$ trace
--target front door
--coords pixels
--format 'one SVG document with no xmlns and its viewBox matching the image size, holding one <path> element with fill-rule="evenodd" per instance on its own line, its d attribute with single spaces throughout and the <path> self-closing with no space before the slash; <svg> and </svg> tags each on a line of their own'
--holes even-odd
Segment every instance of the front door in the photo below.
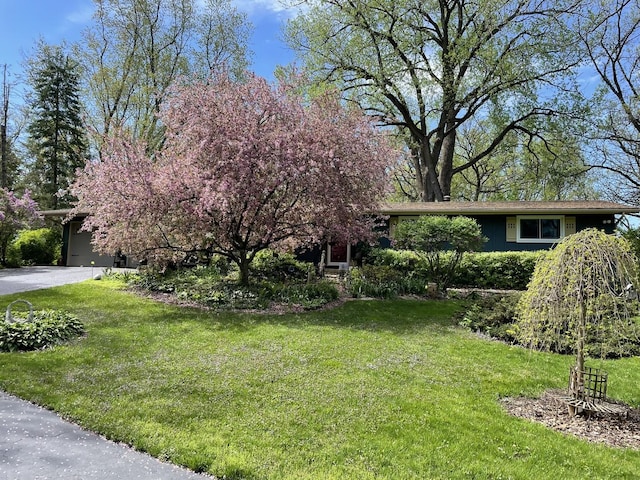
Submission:
<svg viewBox="0 0 640 480">
<path fill-rule="evenodd" d="M 350 262 L 351 246 L 345 243 L 329 243 L 327 250 L 327 265 L 329 266 L 342 267 L 346 268 Z"/>
</svg>

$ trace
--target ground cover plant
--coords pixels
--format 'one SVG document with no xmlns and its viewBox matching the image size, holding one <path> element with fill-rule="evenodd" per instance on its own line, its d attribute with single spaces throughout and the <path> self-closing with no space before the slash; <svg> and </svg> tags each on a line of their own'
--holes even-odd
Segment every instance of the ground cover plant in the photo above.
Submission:
<svg viewBox="0 0 640 480">
<path fill-rule="evenodd" d="M 603 479 L 635 478 L 640 464 L 640 451 L 590 443 L 509 415 L 500 404 L 503 397 L 538 396 L 550 388 L 561 388 L 573 357 L 532 351 L 483 339 L 455 325 L 454 314 L 467 306 L 459 301 L 351 301 L 331 310 L 277 315 L 206 311 L 159 303 L 125 291 L 122 282 L 103 280 L 20 294 L 36 305 L 67 310 L 85 320 L 87 335 L 71 344 L 40 352 L 0 354 L 0 388 L 49 407 L 95 431 L 166 460 L 228 479 L 398 479 L 596 478 Z M 632 405 L 639 406 L 640 358 L 602 361 L 609 373 L 610 395 Z M 7 303 L 16 296 L 4 296 Z"/>
<path fill-rule="evenodd" d="M 314 264 L 299 261 L 291 254 L 277 254 L 272 251 L 264 250 L 257 255 L 250 269 L 253 281 L 248 284 L 238 283 L 238 268 L 223 257 L 212 258 L 208 266 L 200 266 L 162 272 L 154 269 L 145 270 L 137 274 L 128 274 L 120 275 L 130 286 L 146 293 L 164 295 L 164 299 L 179 303 L 189 303 L 219 309 L 268 309 L 278 306 L 287 308 L 308 310 L 323 307 L 339 297 L 338 285 L 334 282 L 318 279 L 315 274 Z"/>
<path fill-rule="evenodd" d="M 6 321 L 0 320 L 0 351 L 26 351 L 46 348 L 54 346 L 70 340 L 83 334 L 84 330 L 82 322 L 76 317 L 66 312 L 49 309 L 32 312 L 32 318 L 28 319 L 26 314 L 16 314 L 12 321 Z"/>
</svg>

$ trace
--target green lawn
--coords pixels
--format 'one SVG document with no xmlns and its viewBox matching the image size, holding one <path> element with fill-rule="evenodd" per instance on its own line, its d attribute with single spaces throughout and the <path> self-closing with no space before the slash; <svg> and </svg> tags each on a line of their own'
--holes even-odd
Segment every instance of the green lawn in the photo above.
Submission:
<svg viewBox="0 0 640 480">
<path fill-rule="evenodd" d="M 80 284 L 0 298 L 0 308 L 15 298 L 27 298 L 37 308 L 60 308 L 78 315 L 86 324 L 89 335 L 71 345 L 37 353 L 0 354 L 0 388 L 49 407 L 86 427 L 172 462 L 229 479 L 429 479 L 606 479 L 639 478 L 640 452 L 591 444 L 505 414 L 498 401 L 501 396 L 537 395 L 547 388 L 564 387 L 572 358 L 532 352 L 481 339 L 455 326 L 450 318 L 461 305 L 455 302 L 383 301 L 353 301 L 331 311 L 283 315 L 212 313 L 167 306 L 119 290 L 116 281 L 91 281 Z M 636 406 L 640 405 L 640 358 L 605 362 L 609 374 L 609 394 Z"/>
</svg>

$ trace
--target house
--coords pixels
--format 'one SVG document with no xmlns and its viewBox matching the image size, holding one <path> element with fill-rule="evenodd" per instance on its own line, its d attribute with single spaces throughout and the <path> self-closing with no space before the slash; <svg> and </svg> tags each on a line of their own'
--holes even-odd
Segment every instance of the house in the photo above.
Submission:
<svg viewBox="0 0 640 480">
<path fill-rule="evenodd" d="M 640 208 L 606 201 L 563 201 L 463 202 L 444 202 L 388 203 L 383 205 L 379 213 L 388 218 L 388 230 L 380 238 L 380 246 L 389 246 L 394 227 L 400 221 L 423 215 L 467 216 L 473 218 L 479 223 L 483 234 L 488 240 L 484 247 L 484 251 L 503 251 L 547 249 L 567 235 L 591 227 L 601 228 L 608 233 L 613 233 L 622 215 L 640 213 Z M 90 233 L 79 231 L 84 217 L 76 217 L 63 223 L 63 265 L 72 266 L 88 265 L 103 266 L 133 266 L 131 260 L 117 256 L 99 255 L 92 250 Z M 352 252 L 351 245 L 328 244 L 325 251 L 326 266 L 338 268 L 351 264 Z M 70 214 L 68 210 L 43 212 L 44 217 L 65 219 Z M 303 255 L 306 259 L 319 261 L 320 250 Z"/>
<path fill-rule="evenodd" d="M 489 202 L 441 202 L 386 203 L 379 212 L 388 218 L 388 233 L 379 240 L 382 247 L 390 246 L 394 227 L 400 221 L 423 215 L 465 216 L 475 219 L 480 226 L 483 234 L 488 240 L 484 247 L 484 251 L 511 251 L 547 249 L 566 236 L 584 229 L 594 227 L 602 229 L 608 233 L 613 233 L 622 215 L 640 213 L 640 208 L 606 201 L 511 201 Z M 327 265 L 335 267 L 350 263 L 352 255 L 351 247 L 344 245 L 328 245 L 326 252 Z"/>
</svg>

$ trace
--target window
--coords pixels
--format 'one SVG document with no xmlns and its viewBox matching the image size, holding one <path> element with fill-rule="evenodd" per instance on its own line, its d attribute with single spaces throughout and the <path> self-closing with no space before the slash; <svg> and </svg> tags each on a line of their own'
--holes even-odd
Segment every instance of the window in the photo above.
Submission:
<svg viewBox="0 0 640 480">
<path fill-rule="evenodd" d="M 559 240 L 564 237 L 564 230 L 565 224 L 563 216 L 519 216 L 517 224 L 517 242 L 531 242 L 540 243 L 547 242 L 551 243 Z"/>
</svg>

